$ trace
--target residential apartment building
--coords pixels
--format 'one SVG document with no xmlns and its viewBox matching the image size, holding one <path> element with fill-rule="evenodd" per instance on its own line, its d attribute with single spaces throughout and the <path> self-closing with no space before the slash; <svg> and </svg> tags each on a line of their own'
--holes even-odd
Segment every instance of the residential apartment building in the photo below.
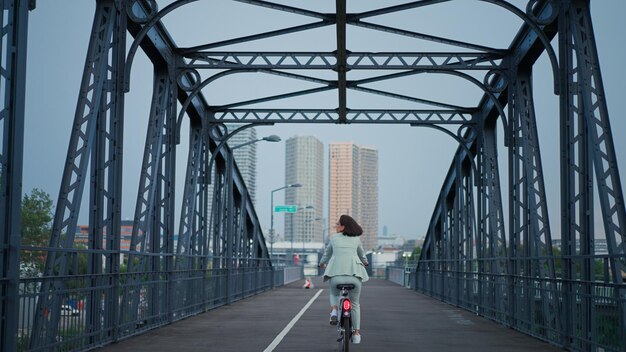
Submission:
<svg viewBox="0 0 626 352">
<path fill-rule="evenodd" d="M 235 162 L 245 182 L 251 200 L 254 205 L 256 205 L 255 198 L 256 193 L 257 159 L 257 146 L 255 142 L 246 146 L 234 149 L 233 152 Z M 234 135 L 228 140 L 228 146 L 233 147 L 258 139 L 255 127 L 251 127 L 243 130 Z M 235 124 L 228 124 L 228 129 L 230 133 L 243 125 Z"/>
<path fill-rule="evenodd" d="M 286 148 L 285 161 L 285 184 L 291 184 L 300 183 L 302 187 L 285 189 L 285 204 L 298 205 L 298 212 L 285 214 L 284 219 L 285 240 L 297 242 L 322 242 L 323 232 L 323 201 L 324 183 L 323 172 L 324 160 L 323 143 L 313 136 L 295 136 L 288 139 L 285 144 Z"/>
<path fill-rule="evenodd" d="M 353 217 L 362 227 L 364 232 L 361 238 L 364 248 L 368 250 L 376 248 L 378 235 L 378 154 L 376 149 L 368 147 L 359 146 L 351 142 L 334 142 L 329 145 L 329 207 L 328 218 L 330 224 L 334 224 L 342 214 L 347 214 Z"/>
</svg>

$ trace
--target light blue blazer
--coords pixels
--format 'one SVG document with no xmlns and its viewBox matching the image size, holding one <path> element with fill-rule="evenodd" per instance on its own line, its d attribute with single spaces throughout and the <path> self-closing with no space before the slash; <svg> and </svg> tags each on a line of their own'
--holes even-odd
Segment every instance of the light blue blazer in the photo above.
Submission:
<svg viewBox="0 0 626 352">
<path fill-rule="evenodd" d="M 328 281 L 331 277 L 341 275 L 356 276 L 364 282 L 370 279 L 363 264 L 368 263 L 359 237 L 346 236 L 341 233 L 337 233 L 331 237 L 330 242 L 326 248 L 323 256 L 320 261 L 320 265 L 327 264 L 324 274 L 324 281 Z"/>
</svg>

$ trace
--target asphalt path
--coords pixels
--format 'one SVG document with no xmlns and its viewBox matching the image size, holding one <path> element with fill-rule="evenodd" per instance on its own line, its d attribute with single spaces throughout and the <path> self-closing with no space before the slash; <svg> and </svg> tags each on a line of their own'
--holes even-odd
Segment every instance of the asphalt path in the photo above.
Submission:
<svg viewBox="0 0 626 352">
<path fill-rule="evenodd" d="M 328 285 L 319 278 L 313 278 L 315 288 L 303 289 L 303 280 L 210 311 L 101 348 L 98 352 L 127 351 L 267 351 L 338 351 L 337 330 L 327 322 L 330 309 L 328 297 Z M 564 351 L 559 348 L 463 310 L 381 279 L 372 279 L 363 285 L 361 298 L 362 332 L 362 344 L 351 346 L 351 351 L 458 351 L 469 352 Z"/>
</svg>

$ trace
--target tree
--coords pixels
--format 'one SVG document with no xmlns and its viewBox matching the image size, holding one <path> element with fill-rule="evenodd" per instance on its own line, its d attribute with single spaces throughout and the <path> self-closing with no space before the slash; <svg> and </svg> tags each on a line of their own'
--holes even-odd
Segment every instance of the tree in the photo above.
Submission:
<svg viewBox="0 0 626 352">
<path fill-rule="evenodd" d="M 416 262 L 419 260 L 422 249 L 420 246 L 416 246 L 413 251 L 409 259 L 411 261 Z"/>
<path fill-rule="evenodd" d="M 22 214 L 21 233 L 21 245 L 28 247 L 48 247 L 51 231 L 51 223 L 53 218 L 52 207 L 52 200 L 49 194 L 35 187 L 30 194 L 26 194 L 23 198 L 21 216 Z M 25 249 L 20 252 L 22 267 L 36 268 L 38 272 L 41 272 L 45 263 L 45 251 L 39 251 L 31 249 Z"/>
</svg>

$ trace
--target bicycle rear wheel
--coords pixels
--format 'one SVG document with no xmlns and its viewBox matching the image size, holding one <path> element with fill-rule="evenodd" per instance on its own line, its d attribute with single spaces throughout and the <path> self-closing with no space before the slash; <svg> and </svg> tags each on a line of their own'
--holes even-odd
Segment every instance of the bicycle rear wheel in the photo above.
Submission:
<svg viewBox="0 0 626 352">
<path fill-rule="evenodd" d="M 351 340 L 352 330 L 351 323 L 351 319 L 346 317 L 341 319 L 343 320 L 342 325 L 344 329 L 344 334 L 342 344 L 342 351 L 345 352 L 349 352 L 349 348 Z"/>
</svg>

